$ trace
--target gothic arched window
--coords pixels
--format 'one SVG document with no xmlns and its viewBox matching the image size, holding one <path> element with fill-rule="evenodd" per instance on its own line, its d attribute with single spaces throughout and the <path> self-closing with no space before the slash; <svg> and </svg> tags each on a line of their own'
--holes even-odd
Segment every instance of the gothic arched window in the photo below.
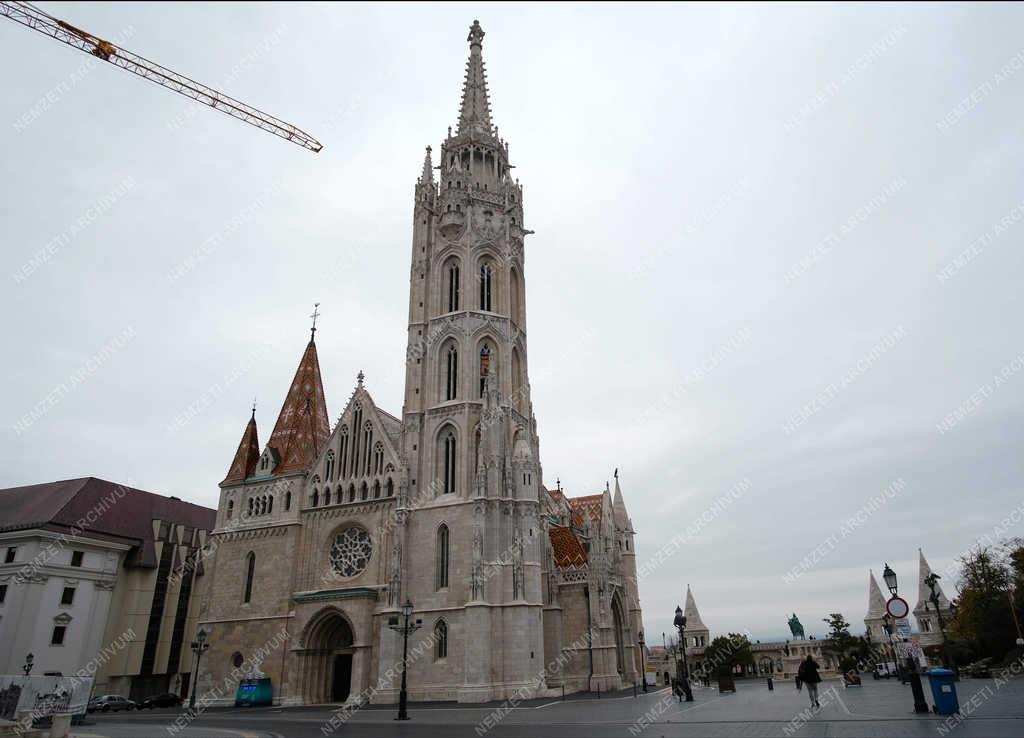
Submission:
<svg viewBox="0 0 1024 738">
<path fill-rule="evenodd" d="M 454 312 L 459 310 L 460 296 L 460 267 L 458 262 L 452 262 L 447 271 L 448 287 L 448 305 L 447 303 L 448 312 Z"/>
<path fill-rule="evenodd" d="M 373 487 L 373 499 L 379 499 L 381 494 L 381 486 L 379 480 L 375 480 Z"/>
<path fill-rule="evenodd" d="M 480 397 L 483 397 L 486 376 L 490 373 L 491 351 L 489 347 L 486 343 L 481 349 L 480 353 L 479 370 L 479 387 Z"/>
<path fill-rule="evenodd" d="M 445 400 L 453 400 L 457 398 L 458 366 L 458 352 L 456 347 L 453 345 L 449 347 L 446 356 L 446 385 Z"/>
<path fill-rule="evenodd" d="M 334 451 L 329 451 L 326 458 L 325 479 L 330 482 L 333 478 L 335 463 Z"/>
<path fill-rule="evenodd" d="M 325 487 L 323 501 L 323 505 L 330 505 L 331 501 L 331 490 L 329 486 Z"/>
<path fill-rule="evenodd" d="M 452 432 L 448 432 L 444 437 L 443 446 L 443 493 L 450 494 L 455 492 L 456 472 L 456 438 Z"/>
<path fill-rule="evenodd" d="M 360 491 L 360 500 L 368 500 L 368 487 L 365 481 L 361 484 Z"/>
<path fill-rule="evenodd" d="M 521 312 L 521 293 L 520 282 L 517 270 L 514 267 L 510 272 L 510 281 L 511 319 L 519 325 L 523 324 Z"/>
<path fill-rule="evenodd" d="M 254 505 L 254 498 L 249 498 L 247 507 L 248 511 L 248 515 L 251 516 L 253 515 Z"/>
<path fill-rule="evenodd" d="M 374 447 L 373 474 L 379 474 L 383 473 L 384 461 L 384 453 L 383 446 L 379 441 Z"/>
<path fill-rule="evenodd" d="M 356 490 L 354 484 L 350 484 L 349 487 L 348 502 L 354 502 L 356 495 Z"/>
<path fill-rule="evenodd" d="M 480 282 L 479 286 L 480 290 L 480 309 L 486 311 L 492 311 L 492 269 L 489 264 L 485 263 L 480 266 Z"/>
<path fill-rule="evenodd" d="M 266 511 L 268 514 L 273 512 L 273 496 L 268 496 L 267 501 L 267 509 Z"/>
<path fill-rule="evenodd" d="M 435 626 L 434 632 L 436 645 L 435 658 L 439 660 L 447 658 L 448 652 L 448 629 L 445 620 L 439 620 Z"/>
<path fill-rule="evenodd" d="M 342 479 L 347 476 L 348 468 L 348 460 L 347 456 L 348 444 L 348 436 L 347 427 L 343 426 L 341 430 L 340 453 L 341 465 L 341 472 L 338 479 Z"/>
<path fill-rule="evenodd" d="M 246 567 L 245 584 L 243 602 L 245 603 L 249 603 L 251 599 L 253 581 L 254 577 L 255 559 L 255 554 L 250 551 L 246 559 Z"/>
<path fill-rule="evenodd" d="M 310 503 L 314 507 L 319 504 L 319 495 L 318 491 L 314 488 Z"/>
<path fill-rule="evenodd" d="M 364 475 L 369 475 L 371 467 L 371 447 L 373 435 L 372 426 L 368 420 L 364 427 Z"/>
<path fill-rule="evenodd" d="M 233 513 L 234 503 L 233 501 L 229 500 L 227 506 L 226 515 L 227 519 L 231 519 Z"/>
<path fill-rule="evenodd" d="M 449 577 L 449 529 L 444 523 L 437 529 L 436 544 L 436 559 L 435 582 L 435 589 L 440 590 L 448 587 Z"/>
<path fill-rule="evenodd" d="M 385 485 L 386 489 L 386 497 L 393 497 L 394 493 L 394 484 L 392 479 L 388 478 Z"/>
<path fill-rule="evenodd" d="M 285 495 L 285 500 L 284 507 L 285 511 L 290 510 L 291 502 L 291 492 L 287 491 Z"/>
</svg>

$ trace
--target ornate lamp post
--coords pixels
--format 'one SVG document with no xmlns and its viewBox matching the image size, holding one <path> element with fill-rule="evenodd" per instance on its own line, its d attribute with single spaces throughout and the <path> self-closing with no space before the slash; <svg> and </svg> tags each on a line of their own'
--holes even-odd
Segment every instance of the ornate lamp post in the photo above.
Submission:
<svg viewBox="0 0 1024 738">
<path fill-rule="evenodd" d="M 413 605 L 408 598 L 402 607 L 403 622 L 399 624 L 397 616 L 390 618 L 388 627 L 393 630 L 403 635 L 402 677 L 399 701 L 399 711 L 396 720 L 408 720 L 407 707 L 407 662 L 408 636 L 420 628 L 420 619 L 410 625 L 410 618 L 413 612 Z"/>
<path fill-rule="evenodd" d="M 645 652 L 644 654 L 645 644 L 644 635 L 641 629 L 638 634 L 638 642 L 641 658 L 641 674 L 642 688 L 644 693 L 648 692 L 646 681 L 645 658 Z"/>
<path fill-rule="evenodd" d="M 914 701 L 914 712 L 920 714 L 930 713 L 924 694 L 922 685 L 915 658 L 908 651 L 906 667 L 906 675 L 912 690 Z M 887 605 L 887 611 L 894 601 L 902 603 L 898 598 L 897 576 L 886 562 L 883 573 L 883 577 L 892 595 L 892 599 Z"/>
<path fill-rule="evenodd" d="M 190 645 L 191 649 L 195 654 L 195 672 L 193 675 L 191 693 L 189 703 L 189 712 L 195 712 L 196 700 L 197 686 L 199 674 L 199 667 L 202 655 L 211 647 L 207 641 L 208 635 L 204 629 L 200 628 L 195 639 Z"/>
<path fill-rule="evenodd" d="M 679 641 L 681 649 L 681 668 L 678 670 L 681 675 L 686 702 L 693 702 L 693 696 L 689 681 L 688 666 L 686 660 L 686 648 L 684 631 L 686 623 L 686 618 L 681 608 L 678 605 L 675 612 L 674 624 L 679 632 Z"/>
<path fill-rule="evenodd" d="M 938 581 L 941 577 L 937 574 L 933 572 L 924 580 L 930 591 L 929 599 L 935 609 L 939 627 L 942 638 L 942 652 L 943 664 L 945 668 L 950 669 L 955 668 L 948 649 L 948 641 L 945 628 L 945 623 L 941 611 L 937 589 Z"/>
<path fill-rule="evenodd" d="M 892 634 L 894 627 L 894 619 L 887 612 L 883 617 L 883 628 L 887 635 L 889 644 L 890 656 L 893 660 L 896 666 L 897 671 L 896 675 L 898 679 L 900 676 L 899 660 L 894 647 L 892 638 Z"/>
<path fill-rule="evenodd" d="M 23 671 L 26 677 L 28 677 L 34 664 L 34 656 L 32 653 L 28 653 L 26 657 L 26 661 L 22 668 Z"/>
</svg>

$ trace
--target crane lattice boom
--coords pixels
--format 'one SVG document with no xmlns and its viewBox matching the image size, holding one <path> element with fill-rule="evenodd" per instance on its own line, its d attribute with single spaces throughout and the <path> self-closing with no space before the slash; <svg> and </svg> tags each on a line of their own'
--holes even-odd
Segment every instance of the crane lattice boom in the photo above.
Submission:
<svg viewBox="0 0 1024 738">
<path fill-rule="evenodd" d="M 315 152 L 319 152 L 323 145 L 299 128 L 164 67 L 77 28 L 46 13 L 26 2 L 0 0 L 0 14 L 33 29 L 176 92 Z"/>
</svg>

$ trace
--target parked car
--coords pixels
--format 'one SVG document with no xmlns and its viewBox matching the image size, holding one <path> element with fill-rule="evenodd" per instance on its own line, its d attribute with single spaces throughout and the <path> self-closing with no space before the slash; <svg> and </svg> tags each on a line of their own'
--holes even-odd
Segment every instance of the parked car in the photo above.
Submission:
<svg viewBox="0 0 1024 738">
<path fill-rule="evenodd" d="M 136 708 L 135 702 L 119 695 L 107 695 L 94 698 L 88 702 L 87 711 L 92 712 L 96 711 L 105 712 L 125 710 L 129 711 Z"/>
<path fill-rule="evenodd" d="M 161 693 L 163 694 L 154 695 L 147 697 L 138 705 L 139 709 L 148 709 L 170 707 L 180 707 L 183 701 L 179 695 L 172 693 Z"/>
<path fill-rule="evenodd" d="M 965 677 L 982 678 L 991 678 L 991 666 L 992 658 L 983 658 L 983 659 L 973 662 L 963 667 L 959 671 L 960 675 Z"/>
</svg>

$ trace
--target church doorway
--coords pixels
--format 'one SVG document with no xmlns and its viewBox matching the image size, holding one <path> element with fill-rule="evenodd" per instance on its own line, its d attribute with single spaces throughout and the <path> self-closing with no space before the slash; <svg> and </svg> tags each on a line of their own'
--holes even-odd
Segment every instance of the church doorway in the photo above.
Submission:
<svg viewBox="0 0 1024 738">
<path fill-rule="evenodd" d="M 303 701 L 307 704 L 316 704 L 345 702 L 351 697 L 353 682 L 353 657 L 355 652 L 353 630 L 347 618 L 336 608 L 328 608 L 313 618 L 306 630 L 305 647 L 300 658 Z"/>
<path fill-rule="evenodd" d="M 332 702 L 344 702 L 348 699 L 351 688 L 352 654 L 349 653 L 335 655 L 334 662 L 332 688 Z"/>
</svg>

